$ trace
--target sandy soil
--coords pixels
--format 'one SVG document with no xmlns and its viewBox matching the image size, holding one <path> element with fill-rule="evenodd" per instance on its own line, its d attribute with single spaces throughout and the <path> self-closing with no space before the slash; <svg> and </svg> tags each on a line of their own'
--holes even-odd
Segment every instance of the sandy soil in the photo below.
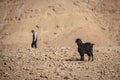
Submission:
<svg viewBox="0 0 120 80">
<path fill-rule="evenodd" d="M 0 0 L 0 80 L 120 80 L 120 0 Z M 79 61 L 79 55 L 76 49 L 77 49 L 75 42 L 75 38 L 81 38 L 83 42 L 91 42 L 95 44 L 94 49 L 94 61 L 87 61 L 88 57 L 86 55 L 84 62 Z M 31 45 L 32 37 L 31 30 L 35 29 L 34 30 L 38 32 L 38 49 L 30 49 Z"/>
<path fill-rule="evenodd" d="M 0 80 L 120 80 L 120 47 L 95 47 L 94 50 L 94 61 L 87 61 L 88 59 L 87 55 L 85 55 L 85 61 L 79 61 L 79 55 L 77 51 L 71 48 L 63 47 L 61 48 L 49 48 L 31 49 L 27 48 L 23 49 L 10 49 L 0 50 Z"/>
<path fill-rule="evenodd" d="M 84 42 L 89 41 L 94 43 L 98 46 L 118 46 L 120 42 L 120 35 L 119 37 L 120 31 L 120 0 L 0 0 L 0 48 L 9 48 L 14 47 L 12 48 L 21 47 L 30 47 L 32 37 L 31 30 L 33 29 L 37 31 L 39 39 L 38 44 L 41 46 L 46 47 L 50 46 L 55 47 L 61 47 L 66 46 L 75 47 L 75 46 L 74 42 L 76 38 L 81 38 Z"/>
</svg>

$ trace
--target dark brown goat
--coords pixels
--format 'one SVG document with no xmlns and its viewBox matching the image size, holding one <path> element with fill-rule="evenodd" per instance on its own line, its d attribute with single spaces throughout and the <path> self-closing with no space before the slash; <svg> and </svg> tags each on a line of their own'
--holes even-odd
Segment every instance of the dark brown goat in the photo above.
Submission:
<svg viewBox="0 0 120 80">
<path fill-rule="evenodd" d="M 78 46 L 78 51 L 81 57 L 80 60 L 83 61 L 84 61 L 84 54 L 87 54 L 89 57 L 88 61 L 89 61 L 92 55 L 92 62 L 94 60 L 93 53 L 93 45 L 95 44 L 88 42 L 84 43 L 80 40 L 82 39 L 76 39 L 75 43 L 76 42 Z"/>
</svg>

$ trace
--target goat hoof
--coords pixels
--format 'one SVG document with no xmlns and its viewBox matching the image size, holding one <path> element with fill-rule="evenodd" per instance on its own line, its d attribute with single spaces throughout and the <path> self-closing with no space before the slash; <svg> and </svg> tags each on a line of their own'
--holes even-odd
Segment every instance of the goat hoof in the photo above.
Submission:
<svg viewBox="0 0 120 80">
<path fill-rule="evenodd" d="M 79 61 L 83 61 L 85 60 L 81 60 Z"/>
</svg>

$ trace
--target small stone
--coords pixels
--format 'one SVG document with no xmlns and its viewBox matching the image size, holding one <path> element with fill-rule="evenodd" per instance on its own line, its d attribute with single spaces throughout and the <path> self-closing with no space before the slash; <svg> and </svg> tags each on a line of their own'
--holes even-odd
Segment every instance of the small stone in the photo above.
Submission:
<svg viewBox="0 0 120 80">
<path fill-rule="evenodd" d="M 4 65 L 7 65 L 6 61 L 5 63 L 4 61 Z"/>
<path fill-rule="evenodd" d="M 64 79 L 71 79 L 67 76 L 65 76 Z"/>
</svg>

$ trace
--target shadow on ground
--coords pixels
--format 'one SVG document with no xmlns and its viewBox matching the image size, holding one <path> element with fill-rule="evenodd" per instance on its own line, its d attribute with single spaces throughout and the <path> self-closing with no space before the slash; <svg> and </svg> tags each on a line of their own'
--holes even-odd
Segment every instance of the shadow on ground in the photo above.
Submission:
<svg viewBox="0 0 120 80">
<path fill-rule="evenodd" d="M 80 61 L 80 59 L 65 59 L 65 61 Z"/>
</svg>

